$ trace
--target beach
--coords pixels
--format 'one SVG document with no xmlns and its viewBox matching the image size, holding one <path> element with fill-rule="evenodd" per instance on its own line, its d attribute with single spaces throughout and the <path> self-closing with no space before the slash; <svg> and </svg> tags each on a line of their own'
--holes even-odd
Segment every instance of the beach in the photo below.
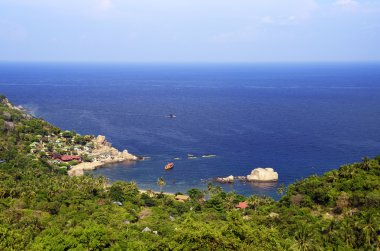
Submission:
<svg viewBox="0 0 380 251">
<path fill-rule="evenodd" d="M 94 170 L 108 164 L 118 163 L 119 162 L 128 161 L 128 159 L 120 159 L 116 160 L 100 161 L 87 162 L 83 162 L 73 166 L 68 171 L 68 175 L 71 176 L 80 176 L 84 174 L 84 171 L 89 171 Z"/>
</svg>

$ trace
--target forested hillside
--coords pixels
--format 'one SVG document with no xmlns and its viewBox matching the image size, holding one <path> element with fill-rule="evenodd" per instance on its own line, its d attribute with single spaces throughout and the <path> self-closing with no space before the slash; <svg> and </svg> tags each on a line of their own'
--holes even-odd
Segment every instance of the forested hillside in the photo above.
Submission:
<svg viewBox="0 0 380 251">
<path fill-rule="evenodd" d="M 40 119 L 27 115 L 22 109 L 11 105 L 4 96 L 0 96 L 0 250 L 265 250 L 380 250 L 380 156 L 373 159 L 364 158 L 361 162 L 342 166 L 321 176 L 315 176 L 299 181 L 279 192 L 284 195 L 280 201 L 258 196 L 245 197 L 232 193 L 225 193 L 218 187 L 210 183 L 206 192 L 195 189 L 189 190 L 190 199 L 185 201 L 176 201 L 174 196 L 150 192 L 140 193 L 136 184 L 132 182 L 117 182 L 110 185 L 105 178 L 97 178 L 90 176 L 68 177 L 64 166 L 55 165 L 46 158 L 46 154 L 30 149 L 34 142 L 42 142 L 44 137 L 62 135 L 61 130 Z M 249 206 L 244 209 L 236 209 L 238 202 L 245 202 Z M 71 138 L 79 135 L 73 134 Z"/>
</svg>

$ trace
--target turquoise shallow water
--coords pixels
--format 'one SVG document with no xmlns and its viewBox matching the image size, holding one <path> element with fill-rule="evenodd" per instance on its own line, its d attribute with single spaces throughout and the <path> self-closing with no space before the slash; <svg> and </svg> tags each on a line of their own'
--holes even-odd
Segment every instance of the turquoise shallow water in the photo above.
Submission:
<svg viewBox="0 0 380 251">
<path fill-rule="evenodd" d="M 163 176 L 167 182 L 166 192 L 185 191 L 192 187 L 205 187 L 208 179 L 218 176 L 246 175 L 255 167 L 274 167 L 281 177 L 278 183 L 266 184 L 246 184 L 222 185 L 227 190 L 233 190 L 246 195 L 254 193 L 275 196 L 277 186 L 282 183 L 288 184 L 313 174 L 320 174 L 342 164 L 360 160 L 365 155 L 372 156 L 380 154 L 380 64 L 301 64 L 189 65 L 51 64 L 4 64 L 0 65 L 0 92 L 10 97 L 15 103 L 25 105 L 37 115 L 65 129 L 75 130 L 80 133 L 103 134 L 119 149 L 127 148 L 131 153 L 152 157 L 144 162 L 115 164 L 96 170 L 94 175 L 104 175 L 113 180 L 136 180 L 141 188 L 158 189 L 155 184 L 158 177 Z M 164 165 L 178 156 L 173 170 L 168 173 L 163 170 Z M 204 154 L 215 154 L 216 158 L 200 158 Z M 177 118 L 169 119 L 164 116 L 171 113 L 177 114 Z M 187 154 L 194 154 L 198 159 L 187 159 Z"/>
</svg>

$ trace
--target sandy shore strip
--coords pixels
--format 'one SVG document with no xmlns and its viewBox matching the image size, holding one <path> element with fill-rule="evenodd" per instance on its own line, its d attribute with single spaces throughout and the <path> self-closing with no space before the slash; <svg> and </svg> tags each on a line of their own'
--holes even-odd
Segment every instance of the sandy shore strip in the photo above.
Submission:
<svg viewBox="0 0 380 251">
<path fill-rule="evenodd" d="M 149 190 L 139 189 L 140 193 L 144 193 L 149 194 L 151 192 L 157 195 L 158 194 L 160 194 L 161 192 L 152 190 Z M 166 192 L 162 192 L 162 193 L 162 194 L 167 195 L 175 196 L 175 195 L 174 193 Z"/>
<path fill-rule="evenodd" d="M 74 166 L 73 165 L 69 171 L 68 169 L 68 175 L 71 176 L 80 176 L 84 175 L 84 171 L 90 171 L 108 164 L 112 164 L 122 162 L 127 160 L 124 159 L 122 160 L 116 160 L 102 161 L 84 162 L 78 164 Z"/>
</svg>

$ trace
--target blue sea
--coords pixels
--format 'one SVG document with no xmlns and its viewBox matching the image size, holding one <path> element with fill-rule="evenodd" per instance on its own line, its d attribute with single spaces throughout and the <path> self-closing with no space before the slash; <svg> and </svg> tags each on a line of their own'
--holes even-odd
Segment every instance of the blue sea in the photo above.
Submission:
<svg viewBox="0 0 380 251">
<path fill-rule="evenodd" d="M 6 95 L 16 104 L 20 104 L 30 109 L 34 114 L 62 128 L 76 131 L 81 134 L 104 134 L 118 150 L 127 149 L 132 153 L 150 157 L 150 159 L 134 163 L 122 163 L 106 166 L 91 173 L 95 175 L 104 175 L 112 181 L 118 180 L 137 181 L 139 188 L 159 190 L 155 182 L 162 176 L 166 181 L 165 192 L 184 192 L 193 187 L 204 189 L 211 178 L 232 175 L 248 175 L 255 167 L 273 167 L 279 174 L 279 181 L 275 183 L 236 183 L 232 185 L 222 185 L 223 189 L 246 195 L 257 194 L 276 197 L 277 187 L 281 184 L 287 185 L 297 180 L 315 174 L 320 174 L 346 163 L 358 161 L 365 156 L 373 157 L 380 154 L 380 63 L 271 64 L 118 64 L 0 63 L 0 92 Z M 164 171 L 165 164 L 172 161 L 176 164 L 172 171 Z M 201 158 L 206 154 L 215 154 L 215 158 Z M 167 114 L 176 114 L 175 119 L 166 118 Z M 187 154 L 196 155 L 197 159 L 188 159 Z"/>
</svg>

